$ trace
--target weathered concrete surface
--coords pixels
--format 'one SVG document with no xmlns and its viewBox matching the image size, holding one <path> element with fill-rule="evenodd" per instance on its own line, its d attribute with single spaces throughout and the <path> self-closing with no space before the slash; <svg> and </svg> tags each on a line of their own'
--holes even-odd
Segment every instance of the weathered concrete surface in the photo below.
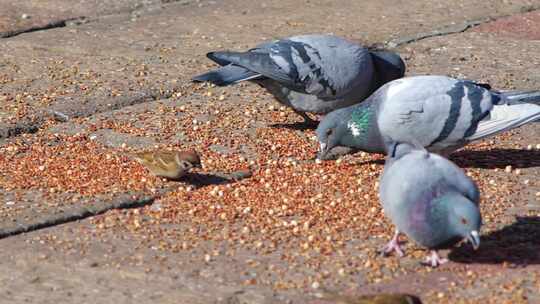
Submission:
<svg viewBox="0 0 540 304">
<path fill-rule="evenodd" d="M 391 228 L 380 212 L 374 186 L 381 168 L 380 156 L 346 156 L 341 163 L 315 164 L 312 160 L 316 147 L 312 141 L 313 131 L 294 130 L 295 114 L 281 108 L 254 84 L 220 88 L 189 84 L 189 77 L 212 66 L 203 54 L 217 48 L 244 49 L 267 39 L 302 33 L 331 32 L 367 43 L 381 42 L 431 31 L 455 23 L 512 15 L 461 33 L 425 39 L 397 48 L 405 56 L 410 74 L 446 74 L 488 82 L 499 89 L 540 89 L 538 40 L 531 30 L 538 23 L 537 12 L 520 13 L 540 5 L 539 1 L 467 1 L 434 3 L 430 1 L 308 1 L 304 2 L 280 1 L 252 2 L 236 0 L 189 2 L 149 1 L 82 1 L 68 6 L 64 1 L 22 1 L 8 5 L 0 14 L 4 33 L 67 18 L 89 15 L 88 22 L 0 39 L 0 136 L 5 138 L 0 146 L 0 230 L 43 222 L 60 215 L 94 206 L 114 207 L 115 198 L 137 194 L 154 198 L 153 205 L 127 210 L 113 210 L 98 216 L 0 240 L 0 294 L 14 303 L 30 302 L 125 303 L 139 302 L 190 303 L 300 303 L 313 301 L 318 286 L 350 294 L 397 291 L 419 294 L 426 302 L 475 303 L 533 303 L 539 299 L 539 267 L 540 165 L 540 125 L 531 125 L 462 150 L 452 157 L 481 184 L 485 225 L 482 249 L 473 255 L 466 245 L 447 253 L 453 262 L 435 271 L 417 264 L 424 253 L 409 243 L 405 259 L 379 258 L 376 251 L 390 235 Z M 204 172 L 230 172 L 251 167 L 255 175 L 249 180 L 223 184 L 169 183 L 151 176 L 127 156 L 132 151 L 155 148 L 196 148 L 203 156 Z M 23 12 L 32 17 L 18 24 Z"/>
<path fill-rule="evenodd" d="M 72 24 L 78 24 L 87 22 L 103 16 L 122 13 L 125 14 L 130 14 L 135 18 L 141 11 L 157 9 L 160 9 L 162 4 L 171 1 L 155 0 L 130 0 L 108 1 L 99 0 L 87 1 L 52 0 L 50 1 L 28 0 L 15 1 L 3 0 L 0 3 L 2 10 L 0 13 L 0 38 L 10 37 L 27 32 L 65 26 Z M 192 1 L 186 0 L 184 1 L 177 1 L 187 5 Z"/>
<path fill-rule="evenodd" d="M 481 32 L 471 31 L 463 34 L 432 38 L 403 48 L 404 53 L 408 53 L 409 65 L 414 68 L 413 74 L 423 74 L 430 73 L 451 75 L 461 78 L 466 77 L 480 81 L 487 81 L 495 87 L 506 89 L 531 89 L 538 88 L 540 77 L 536 70 L 540 62 L 540 57 L 537 50 L 540 45 L 540 40 L 518 40 L 505 38 L 497 35 Z"/>
<path fill-rule="evenodd" d="M 495 22 L 487 23 L 476 28 L 475 31 L 495 33 L 504 37 L 516 38 L 528 40 L 540 40 L 540 29 L 536 26 L 540 21 L 540 12 L 536 11 L 531 12 L 516 16 L 511 16 L 499 19 Z"/>
<path fill-rule="evenodd" d="M 97 18 L 90 23 L 38 32 L 9 39 L 0 45 L 0 81 L 3 85 L 3 107 L 0 111 L 0 138 L 19 133 L 35 131 L 47 117 L 62 120 L 117 108 L 127 105 L 169 96 L 180 89 L 177 81 L 184 80 L 199 69 L 204 53 L 214 48 L 244 48 L 266 39 L 308 32 L 331 32 L 366 42 L 374 43 L 455 23 L 510 14 L 534 7 L 535 2 L 523 1 L 504 3 L 497 1 L 474 2 L 466 1 L 430 5 L 430 1 L 417 1 L 413 3 L 386 1 L 373 2 L 366 6 L 363 2 L 337 3 L 332 1 L 306 2 L 300 10 L 295 9 L 297 3 L 280 1 L 245 3 L 241 1 L 213 2 L 169 2 L 160 4 L 155 1 L 120 1 L 111 6 L 109 1 L 83 2 L 68 6 L 62 1 L 35 6 L 34 2 L 22 1 L 5 11 L 8 21 L 32 7 L 32 12 L 47 14 L 54 11 L 55 17 L 42 17 L 48 22 L 72 17 L 85 12 Z M 110 14 L 131 9 L 141 7 L 136 13 Z M 421 9 L 429 4 L 430 10 Z M 380 26 L 382 17 L 384 26 Z"/>
</svg>

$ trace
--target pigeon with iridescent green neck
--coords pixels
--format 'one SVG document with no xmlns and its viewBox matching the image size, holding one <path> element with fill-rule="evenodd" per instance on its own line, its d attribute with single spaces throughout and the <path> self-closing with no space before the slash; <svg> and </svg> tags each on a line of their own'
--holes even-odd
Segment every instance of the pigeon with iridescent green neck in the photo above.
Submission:
<svg viewBox="0 0 540 304">
<path fill-rule="evenodd" d="M 427 264 L 435 267 L 448 261 L 438 256 L 437 249 L 448 248 L 463 239 L 468 240 L 476 250 L 480 243 L 479 235 L 481 223 L 481 217 L 479 207 L 479 191 L 475 183 L 458 167 L 446 158 L 408 144 L 400 144 L 394 143 L 389 146 L 389 150 L 383 174 L 380 180 L 379 193 L 385 214 L 397 228 L 393 238 L 383 249 L 384 254 L 394 251 L 400 256 L 404 255 L 398 243 L 399 234 L 403 233 L 420 245 L 426 247 L 432 251 L 426 260 Z"/>
<path fill-rule="evenodd" d="M 385 153 L 385 147 L 392 142 L 401 142 L 416 143 L 435 153 L 448 154 L 472 141 L 484 138 L 540 119 L 540 91 L 501 91 L 491 90 L 487 85 L 441 76 L 416 76 L 395 80 L 384 85 L 362 103 L 333 111 L 324 117 L 316 131 L 320 147 L 320 158 L 324 159 L 326 154 L 335 146 L 344 146 L 368 152 Z"/>
<path fill-rule="evenodd" d="M 369 50 L 361 45 L 336 36 L 315 34 L 291 37 L 271 42 L 264 43 L 244 52 L 220 51 L 207 53 L 207 57 L 222 67 L 194 77 L 192 81 L 209 82 L 219 86 L 225 86 L 244 81 L 252 81 L 263 87 L 275 97 L 277 101 L 291 108 L 309 124 L 316 124 L 306 113 L 325 114 L 336 109 L 348 106 L 362 101 L 383 84 L 404 76 L 405 66 L 399 55 L 393 52 Z"/>
</svg>

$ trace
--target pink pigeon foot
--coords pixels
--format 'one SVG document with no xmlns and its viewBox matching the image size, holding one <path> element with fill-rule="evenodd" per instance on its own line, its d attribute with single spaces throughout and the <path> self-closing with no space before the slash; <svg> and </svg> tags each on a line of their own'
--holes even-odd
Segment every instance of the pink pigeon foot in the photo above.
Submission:
<svg viewBox="0 0 540 304">
<path fill-rule="evenodd" d="M 383 256 L 387 256 L 389 254 L 394 250 L 399 257 L 403 257 L 404 253 L 401 248 L 399 242 L 399 236 L 400 232 L 396 231 L 392 240 L 385 245 L 381 251 Z"/>
<path fill-rule="evenodd" d="M 427 256 L 424 263 L 426 265 L 428 265 L 434 268 L 438 266 L 448 262 L 449 260 L 445 258 L 441 258 L 435 250 L 433 250 L 429 253 L 431 254 Z"/>
</svg>

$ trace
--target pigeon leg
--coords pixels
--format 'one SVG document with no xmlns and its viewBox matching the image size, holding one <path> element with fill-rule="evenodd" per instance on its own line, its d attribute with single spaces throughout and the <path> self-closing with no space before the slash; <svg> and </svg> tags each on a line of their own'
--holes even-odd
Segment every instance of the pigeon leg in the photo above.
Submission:
<svg viewBox="0 0 540 304">
<path fill-rule="evenodd" d="M 428 265 L 435 268 L 436 267 L 443 264 L 448 262 L 448 259 L 444 258 L 441 258 L 438 254 L 436 250 L 431 250 L 430 255 L 427 256 L 424 263 L 426 265 Z"/>
<path fill-rule="evenodd" d="M 397 229 L 391 241 L 384 246 L 381 252 L 383 256 L 386 256 L 393 251 L 395 251 L 399 257 L 403 257 L 404 253 L 401 248 L 399 244 L 399 237 L 400 231 L 398 230 Z"/>
</svg>

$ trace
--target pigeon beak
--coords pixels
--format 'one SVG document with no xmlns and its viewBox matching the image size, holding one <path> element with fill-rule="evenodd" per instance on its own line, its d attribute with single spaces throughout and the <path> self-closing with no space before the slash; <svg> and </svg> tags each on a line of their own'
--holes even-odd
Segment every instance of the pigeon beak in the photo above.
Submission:
<svg viewBox="0 0 540 304">
<path fill-rule="evenodd" d="M 317 156 L 317 159 L 324 160 L 328 151 L 327 147 L 328 147 L 326 143 L 322 143 L 321 141 L 319 152 Z"/>
<path fill-rule="evenodd" d="M 478 232 L 479 231 L 474 230 L 470 232 L 470 233 L 467 237 L 467 239 L 471 244 L 472 245 L 474 250 L 476 250 L 479 248 L 480 244 L 480 236 Z"/>
</svg>

